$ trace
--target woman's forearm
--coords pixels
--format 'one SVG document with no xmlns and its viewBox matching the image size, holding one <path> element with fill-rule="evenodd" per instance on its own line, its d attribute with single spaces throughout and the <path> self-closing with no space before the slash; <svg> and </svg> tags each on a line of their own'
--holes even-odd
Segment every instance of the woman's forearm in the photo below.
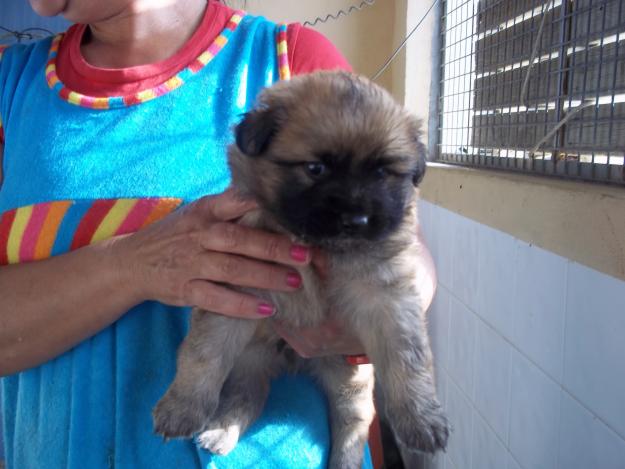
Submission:
<svg viewBox="0 0 625 469">
<path fill-rule="evenodd" d="M 276 309 L 261 298 L 227 288 L 223 284 L 280 291 L 294 291 L 301 287 L 301 278 L 293 267 L 308 264 L 311 256 L 307 248 L 293 244 L 288 237 L 244 227 L 231 222 L 256 207 L 253 202 L 242 200 L 232 190 L 217 196 L 205 197 L 130 235 L 120 236 L 44 261 L 0 267 L 0 375 L 5 375 L 40 364 L 60 354 L 114 322 L 134 305 L 146 300 L 154 300 L 172 306 L 195 306 L 218 313 L 244 318 L 261 319 L 273 314 Z"/>
<path fill-rule="evenodd" d="M 109 251 L 110 241 L 83 248 L 73 252 L 41 261 L 0 267 L 0 375 L 6 375 L 35 366 L 57 356 L 111 324 L 130 308 L 142 300 L 134 292 L 131 283 L 124 275 Z"/>
</svg>

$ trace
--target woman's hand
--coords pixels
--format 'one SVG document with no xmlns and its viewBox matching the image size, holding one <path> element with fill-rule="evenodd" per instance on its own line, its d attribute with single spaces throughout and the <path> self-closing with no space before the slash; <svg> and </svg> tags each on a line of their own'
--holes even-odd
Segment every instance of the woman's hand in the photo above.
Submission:
<svg viewBox="0 0 625 469">
<path fill-rule="evenodd" d="M 302 280 L 297 271 L 287 266 L 306 265 L 312 258 L 308 248 L 294 244 L 284 236 L 242 226 L 233 222 L 257 206 L 253 202 L 241 199 L 232 190 L 220 195 L 203 198 L 179 210 L 139 232 L 117 239 L 111 248 L 118 260 L 122 272 L 127 275 L 140 300 L 155 300 L 175 306 L 195 306 L 221 314 L 245 318 L 260 318 L 270 316 L 276 312 L 274 306 L 251 295 L 229 289 L 226 285 L 286 291 L 294 291 L 300 287 Z"/>
<path fill-rule="evenodd" d="M 276 321 L 273 322 L 273 326 L 276 332 L 303 358 L 311 358 L 332 355 L 359 355 L 364 354 L 364 349 L 358 338 L 345 329 L 343 324 L 332 317 L 316 327 L 294 329 L 283 323 Z"/>
</svg>

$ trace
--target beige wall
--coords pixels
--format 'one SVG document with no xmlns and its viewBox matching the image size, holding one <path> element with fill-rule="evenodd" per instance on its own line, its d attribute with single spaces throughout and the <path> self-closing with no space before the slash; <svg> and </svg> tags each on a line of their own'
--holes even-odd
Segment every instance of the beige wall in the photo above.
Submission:
<svg viewBox="0 0 625 469">
<path fill-rule="evenodd" d="M 382 66 L 409 32 L 423 16 L 433 0 L 378 0 L 371 6 L 366 6 L 361 10 L 317 26 L 316 29 L 328 37 L 348 59 L 356 72 L 370 77 Z M 392 93 L 398 101 L 404 104 L 416 115 L 424 120 L 424 138 L 427 145 L 429 103 L 432 71 L 432 39 L 436 24 L 436 16 L 433 11 L 423 23 L 378 82 Z M 346 10 L 352 5 L 359 5 L 362 0 L 246 0 L 229 0 L 229 4 L 234 7 L 241 7 L 255 14 L 261 14 L 275 21 L 302 22 L 331 13 L 335 14 L 342 9 Z"/>
<path fill-rule="evenodd" d="M 373 75 L 391 54 L 394 48 L 394 25 L 396 17 L 396 7 L 403 3 L 392 0 L 377 0 L 375 4 L 357 11 L 346 17 L 342 16 L 337 20 L 318 25 L 316 29 L 328 37 L 346 57 L 356 72 L 369 76 Z M 360 0 L 255 0 L 249 0 L 246 2 L 236 1 L 227 2 L 234 7 L 243 7 L 251 13 L 261 14 L 275 21 L 302 22 L 313 19 L 319 16 L 325 17 L 327 13 L 335 13 L 352 5 L 360 3 Z M 393 91 L 393 72 L 391 68 L 382 76 L 378 83 Z M 402 97 L 398 92 L 397 97 Z"/>
</svg>

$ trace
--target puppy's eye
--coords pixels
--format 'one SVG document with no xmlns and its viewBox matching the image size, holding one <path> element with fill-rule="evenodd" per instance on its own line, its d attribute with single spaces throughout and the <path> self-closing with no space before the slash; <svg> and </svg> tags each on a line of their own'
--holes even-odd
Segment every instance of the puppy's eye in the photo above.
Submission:
<svg viewBox="0 0 625 469">
<path fill-rule="evenodd" d="M 318 162 L 310 162 L 312 163 L 307 163 L 305 167 L 307 172 L 311 177 L 316 178 L 320 177 L 326 173 L 327 169 L 326 165 L 324 163 Z"/>
<path fill-rule="evenodd" d="M 381 166 L 375 169 L 375 175 L 380 179 L 382 179 L 388 176 L 389 172 L 385 167 Z"/>
</svg>

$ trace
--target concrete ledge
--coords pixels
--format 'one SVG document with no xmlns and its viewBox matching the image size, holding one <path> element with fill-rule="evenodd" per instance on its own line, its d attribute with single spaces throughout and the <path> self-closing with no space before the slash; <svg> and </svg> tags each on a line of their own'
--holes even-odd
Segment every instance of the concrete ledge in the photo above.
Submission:
<svg viewBox="0 0 625 469">
<path fill-rule="evenodd" d="M 625 280 L 625 189 L 619 187 L 568 181 L 494 170 L 486 170 L 439 163 L 428 163 L 428 171 L 419 191 L 423 199 L 499 230 L 506 232 L 515 237 L 612 276 Z"/>
</svg>

